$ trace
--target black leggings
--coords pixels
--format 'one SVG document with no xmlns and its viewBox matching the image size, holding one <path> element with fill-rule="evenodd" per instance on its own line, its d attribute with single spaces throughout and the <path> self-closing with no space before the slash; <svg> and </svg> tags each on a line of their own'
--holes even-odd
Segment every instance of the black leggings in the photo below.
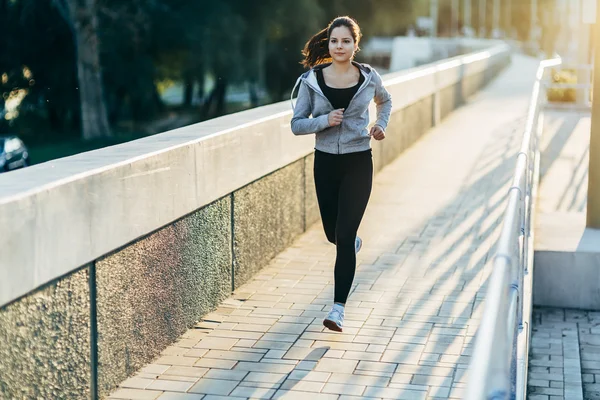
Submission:
<svg viewBox="0 0 600 400">
<path fill-rule="evenodd" d="M 353 153 L 336 155 L 315 150 L 314 175 L 317 196 L 324 230 L 328 240 L 336 245 L 337 253 L 334 272 L 335 286 L 334 302 L 345 303 L 351 288 L 356 268 L 355 239 L 369 199 L 372 187 L 373 167 L 371 150 Z"/>
</svg>

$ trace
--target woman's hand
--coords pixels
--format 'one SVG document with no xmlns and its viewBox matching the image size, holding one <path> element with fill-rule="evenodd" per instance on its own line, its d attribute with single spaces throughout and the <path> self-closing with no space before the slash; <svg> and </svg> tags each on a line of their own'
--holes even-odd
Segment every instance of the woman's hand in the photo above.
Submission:
<svg viewBox="0 0 600 400">
<path fill-rule="evenodd" d="M 369 135 L 375 139 L 379 141 L 379 140 L 383 140 L 385 137 L 385 131 L 378 125 L 374 125 L 371 129 Z"/>
<path fill-rule="evenodd" d="M 342 109 L 338 109 L 331 111 L 328 115 L 328 122 L 330 127 L 340 125 L 343 119 L 343 114 L 344 108 L 340 108 Z"/>
</svg>

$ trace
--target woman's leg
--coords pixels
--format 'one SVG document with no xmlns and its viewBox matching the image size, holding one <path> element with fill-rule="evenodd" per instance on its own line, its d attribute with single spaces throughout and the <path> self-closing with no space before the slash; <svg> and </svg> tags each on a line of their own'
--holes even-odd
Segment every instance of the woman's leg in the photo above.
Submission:
<svg viewBox="0 0 600 400">
<path fill-rule="evenodd" d="M 334 299 L 335 303 L 345 304 L 354 279 L 356 264 L 355 242 L 358 229 L 367 206 L 372 187 L 373 169 L 371 152 L 362 152 L 350 155 L 344 164 L 344 174 L 340 185 L 336 231 L 336 237 L 337 255 L 334 274 L 335 280 L 335 294 Z"/>
<path fill-rule="evenodd" d="M 317 198 L 324 230 L 328 241 L 334 244 L 336 243 L 336 226 L 338 213 L 339 193 L 341 178 L 339 171 L 339 156 L 316 151 L 314 162 L 314 178 Z"/>
</svg>

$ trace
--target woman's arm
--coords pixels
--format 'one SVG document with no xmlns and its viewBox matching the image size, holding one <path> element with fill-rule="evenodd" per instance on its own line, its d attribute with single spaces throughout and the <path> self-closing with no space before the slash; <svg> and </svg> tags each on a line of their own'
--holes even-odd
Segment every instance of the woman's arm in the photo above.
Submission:
<svg viewBox="0 0 600 400">
<path fill-rule="evenodd" d="M 375 75 L 376 83 L 376 87 L 375 91 L 374 100 L 376 104 L 377 115 L 377 119 L 374 125 L 378 125 L 385 131 L 390 117 L 392 106 L 392 101 L 391 96 L 388 92 L 383 85 L 382 79 L 380 75 L 373 69 Z"/>
<path fill-rule="evenodd" d="M 328 114 L 325 114 L 315 118 L 308 118 L 312 113 L 312 109 L 309 90 L 304 82 L 302 82 L 299 91 L 296 106 L 294 109 L 294 113 L 291 122 L 291 130 L 296 135 L 304 135 L 319 132 L 329 127 Z"/>
</svg>

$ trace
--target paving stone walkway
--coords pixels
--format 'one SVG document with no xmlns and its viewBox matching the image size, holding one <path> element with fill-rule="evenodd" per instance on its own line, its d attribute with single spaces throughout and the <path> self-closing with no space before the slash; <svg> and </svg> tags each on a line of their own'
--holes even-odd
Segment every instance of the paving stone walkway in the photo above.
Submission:
<svg viewBox="0 0 600 400">
<path fill-rule="evenodd" d="M 536 307 L 533 314 L 532 337 L 529 365 L 528 388 L 528 400 L 585 400 L 600 399 L 600 312 L 540 307 Z"/>
<path fill-rule="evenodd" d="M 490 270 L 490 261 L 499 233 L 500 223 L 520 141 L 537 62 L 521 56 L 514 56 L 512 65 L 497 79 L 462 108 L 456 111 L 376 176 L 373 195 L 359 233 L 364 240 L 354 285 L 347 307 L 343 334 L 326 331 L 321 322 L 332 304 L 334 247 L 327 243 L 320 224 L 316 224 L 217 309 L 185 334 L 159 358 L 126 381 L 111 395 L 112 399 L 208 400 L 235 399 L 426 399 L 462 398 L 467 380 L 466 371 L 472 352 Z"/>
</svg>

